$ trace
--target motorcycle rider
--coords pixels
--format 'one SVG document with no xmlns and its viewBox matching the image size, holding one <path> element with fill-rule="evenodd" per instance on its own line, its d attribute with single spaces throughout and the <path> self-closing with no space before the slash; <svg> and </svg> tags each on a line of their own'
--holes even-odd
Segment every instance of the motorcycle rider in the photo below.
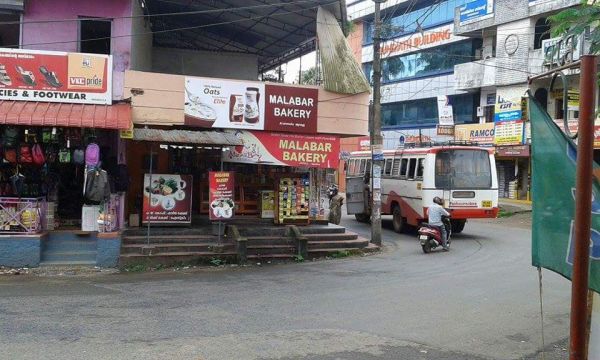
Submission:
<svg viewBox="0 0 600 360">
<path fill-rule="evenodd" d="M 446 229 L 442 221 L 442 216 L 446 216 L 449 217 L 450 215 L 443 206 L 444 203 L 442 199 L 436 196 L 433 200 L 433 204 L 428 208 L 428 216 L 429 224 L 438 228 L 441 234 L 442 242 L 442 246 L 444 250 L 448 251 L 449 248 L 447 244 L 447 236 Z"/>
</svg>

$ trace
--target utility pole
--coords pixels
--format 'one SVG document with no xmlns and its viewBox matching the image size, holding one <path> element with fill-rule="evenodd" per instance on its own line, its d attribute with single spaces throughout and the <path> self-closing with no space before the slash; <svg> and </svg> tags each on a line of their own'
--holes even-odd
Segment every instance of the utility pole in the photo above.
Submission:
<svg viewBox="0 0 600 360">
<path fill-rule="evenodd" d="M 374 22 L 373 51 L 373 119 L 371 138 L 372 161 L 371 172 L 371 242 L 376 245 L 381 246 L 382 242 L 381 213 L 381 175 L 383 167 L 382 139 L 381 128 L 381 56 L 380 52 L 381 34 L 381 27 L 380 6 L 387 0 L 372 0 L 375 4 Z"/>
<path fill-rule="evenodd" d="M 596 79 L 598 60 L 596 56 L 586 55 L 581 58 L 580 85 L 580 108 L 578 132 L 576 174 L 575 216 L 574 231 L 574 257 L 572 275 L 571 311 L 570 322 L 570 360 L 584 360 L 588 358 L 585 352 L 587 340 L 587 332 L 588 310 L 587 301 L 589 285 L 589 253 L 591 233 L 593 158 Z"/>
</svg>

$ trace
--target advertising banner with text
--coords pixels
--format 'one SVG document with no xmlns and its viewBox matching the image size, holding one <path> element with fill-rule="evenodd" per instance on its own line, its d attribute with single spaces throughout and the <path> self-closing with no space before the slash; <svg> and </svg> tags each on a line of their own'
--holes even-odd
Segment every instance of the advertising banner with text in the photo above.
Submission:
<svg viewBox="0 0 600 360">
<path fill-rule="evenodd" d="M 234 212 L 234 188 L 235 172 L 216 171 L 216 172 L 211 171 L 209 174 L 209 216 L 210 220 L 228 220 L 233 218 Z"/>
<path fill-rule="evenodd" d="M 184 123 L 190 126 L 233 129 L 283 131 L 298 133 L 317 133 L 317 127 L 318 89 L 301 87 L 276 85 L 250 81 L 239 81 L 209 78 L 185 77 L 185 92 Z"/>
<path fill-rule="evenodd" d="M 144 195 L 142 211 L 142 223 L 167 224 L 190 224 L 191 220 L 193 179 L 191 175 L 161 174 L 145 174 L 144 179 Z"/>
<path fill-rule="evenodd" d="M 460 17 L 459 21 L 460 25 L 464 25 L 469 23 L 474 22 L 493 17 L 494 13 L 494 4 L 493 0 L 474 0 L 460 7 Z"/>
<path fill-rule="evenodd" d="M 232 147 L 224 153 L 223 158 L 225 162 L 231 162 L 300 167 L 329 168 L 337 168 L 339 164 L 340 144 L 339 137 L 318 135 L 312 136 L 284 133 L 262 132 L 258 131 L 228 130 L 242 141 L 244 145 Z"/>
<path fill-rule="evenodd" d="M 112 57 L 108 55 L 13 49 L 4 49 L 0 50 L 0 100 L 34 101 L 88 104 L 112 104 Z"/>
<path fill-rule="evenodd" d="M 494 143 L 494 123 L 483 123 L 479 124 L 469 124 L 459 125 L 455 126 L 455 140 L 476 142 L 481 145 L 490 145 Z"/>
<path fill-rule="evenodd" d="M 524 122 L 520 120 L 515 121 L 506 121 L 498 123 L 495 123 L 494 138 L 494 145 L 518 145 L 523 144 L 524 136 Z"/>
</svg>

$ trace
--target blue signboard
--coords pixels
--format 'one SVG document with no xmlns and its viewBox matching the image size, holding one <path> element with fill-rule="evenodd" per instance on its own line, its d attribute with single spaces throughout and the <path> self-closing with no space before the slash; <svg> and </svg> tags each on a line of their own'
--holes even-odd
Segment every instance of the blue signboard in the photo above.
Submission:
<svg viewBox="0 0 600 360">
<path fill-rule="evenodd" d="M 521 120 L 522 116 L 522 111 L 520 110 L 512 110 L 512 111 L 497 113 L 495 115 L 495 122 L 501 122 L 508 121 Z"/>
<path fill-rule="evenodd" d="M 476 0 L 463 5 L 460 8 L 460 25 L 481 20 L 492 17 L 494 8 L 493 0 Z"/>
</svg>

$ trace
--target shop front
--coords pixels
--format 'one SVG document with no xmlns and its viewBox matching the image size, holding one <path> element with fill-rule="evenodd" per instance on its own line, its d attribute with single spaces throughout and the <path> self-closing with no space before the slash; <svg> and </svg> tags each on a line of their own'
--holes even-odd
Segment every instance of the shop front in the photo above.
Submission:
<svg viewBox="0 0 600 360">
<path fill-rule="evenodd" d="M 307 224 L 326 221 L 328 213 L 327 188 L 336 181 L 336 171 L 339 164 L 341 132 L 365 133 L 368 107 L 368 94 L 337 96 L 316 87 L 303 87 L 256 82 L 128 72 L 126 76 L 126 87 L 132 94 L 134 137 L 128 147 L 128 164 L 142 164 L 132 176 L 128 204 L 131 225 L 161 226 L 161 222 L 148 219 L 144 212 L 146 202 L 162 213 L 172 206 L 165 198 L 164 189 L 169 193 L 177 193 L 181 187 L 172 182 L 167 187 L 168 177 L 180 176 L 186 178 L 185 185 L 189 190 L 183 201 L 190 201 L 191 221 L 181 225 L 194 227 L 217 222 L 230 222 L 260 219 L 261 224 Z M 157 141 L 140 141 L 137 135 L 149 131 L 183 131 L 202 138 L 195 142 L 189 139 L 164 139 Z M 227 198 L 214 195 L 214 174 L 226 174 L 230 180 Z M 155 76 L 178 86 L 169 86 L 159 92 L 146 89 Z M 179 94 L 179 102 L 167 100 L 168 94 Z M 152 173 L 154 180 L 149 184 L 142 181 Z M 205 138 L 221 136 L 225 141 Z M 343 118 L 345 127 L 337 126 Z M 154 112 L 149 110 L 153 99 Z M 158 119 L 157 112 L 164 116 Z"/>
<path fill-rule="evenodd" d="M 116 264 L 119 245 L 118 232 L 123 226 L 124 202 L 128 181 L 123 171 L 126 162 L 124 142 L 119 140 L 119 130 L 131 127 L 131 109 L 129 104 L 112 104 L 111 91 L 111 56 L 98 55 L 2 49 L 0 53 L 4 66 L 3 82 L 0 91 L 0 145 L 2 157 L 0 164 L 0 266 L 36 266 L 43 262 L 50 264 L 61 264 L 66 254 L 77 253 L 79 263 L 104 266 Z"/>
</svg>

